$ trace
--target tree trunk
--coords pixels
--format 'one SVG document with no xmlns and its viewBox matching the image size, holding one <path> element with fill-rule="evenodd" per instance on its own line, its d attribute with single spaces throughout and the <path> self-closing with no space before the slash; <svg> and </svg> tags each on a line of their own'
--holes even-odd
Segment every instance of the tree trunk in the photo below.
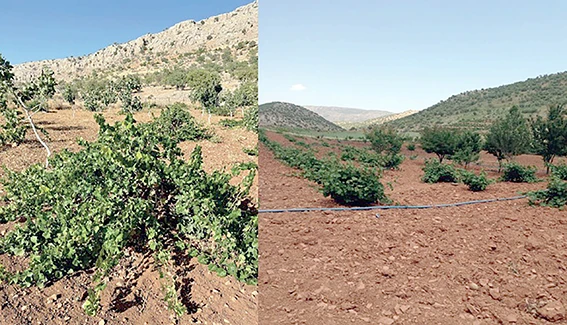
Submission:
<svg viewBox="0 0 567 325">
<path fill-rule="evenodd" d="M 45 149 L 47 153 L 46 161 L 45 166 L 47 169 L 49 166 L 49 162 L 48 160 L 51 155 L 51 151 L 47 144 L 42 140 L 36 128 L 29 110 L 23 101 L 19 98 L 15 92 L 13 94 L 21 106 L 25 114 L 27 119 L 30 124 L 35 135 L 37 139 L 40 143 Z"/>
</svg>

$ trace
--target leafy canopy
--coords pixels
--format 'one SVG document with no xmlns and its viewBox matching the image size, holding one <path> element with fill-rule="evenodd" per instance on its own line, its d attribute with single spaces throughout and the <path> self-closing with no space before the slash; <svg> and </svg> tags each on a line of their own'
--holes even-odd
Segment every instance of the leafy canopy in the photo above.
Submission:
<svg viewBox="0 0 567 325">
<path fill-rule="evenodd" d="M 93 142 L 79 141 L 83 148 L 77 152 L 62 151 L 51 158 L 52 167 L 47 169 L 37 164 L 22 172 L 8 171 L 3 183 L 6 194 L 2 198 L 6 205 L 0 207 L 0 222 L 26 220 L 0 239 L 0 253 L 29 257 L 29 267 L 18 272 L 3 274 L 3 280 L 25 286 L 45 284 L 80 270 L 95 268 L 93 286 L 84 307 L 88 314 L 94 314 L 98 309 L 100 292 L 105 288 L 105 276 L 118 262 L 127 247 L 137 247 L 153 254 L 157 268 L 163 270 L 171 254 L 190 255 L 195 257 L 221 276 L 231 275 L 242 281 L 255 284 L 257 276 L 257 215 L 247 195 L 254 176 L 255 165 L 236 166 L 231 173 L 219 172 L 206 173 L 202 167 L 201 147 L 197 146 L 185 162 L 177 142 L 182 138 L 199 138 L 199 130 L 189 134 L 184 131 L 184 125 L 195 127 L 194 121 L 168 117 L 168 112 L 159 123 L 176 122 L 175 128 L 171 125 L 173 136 L 154 123 L 138 124 L 129 113 L 124 121 L 109 126 L 100 114 L 95 117 L 100 127 L 98 139 Z M 232 177 L 245 170 L 250 170 L 240 186 L 230 185 Z M 183 309 L 176 301 L 171 304 L 179 313 Z"/>
<path fill-rule="evenodd" d="M 457 142 L 457 138 L 454 130 L 439 128 L 427 128 L 422 131 L 420 142 L 421 140 L 421 147 L 428 153 L 435 153 L 438 157 L 440 164 L 445 157 L 453 155 L 455 153 Z"/>
<path fill-rule="evenodd" d="M 489 132 L 486 137 L 484 149 L 495 156 L 501 165 L 503 159 L 509 160 L 513 157 L 528 152 L 531 144 L 531 133 L 526 121 L 522 116 L 518 108 L 515 106 L 510 109 L 508 113 L 503 119 L 495 121 L 492 125 Z"/>
<path fill-rule="evenodd" d="M 547 172 L 549 173 L 549 165 L 553 163 L 554 158 L 557 156 L 564 156 L 567 152 L 567 120 L 565 117 L 565 110 L 564 105 L 555 105 L 549 107 L 547 113 L 547 118 L 543 119 L 540 115 L 536 119 L 532 119 L 530 124 L 533 136 L 533 145 L 535 153 L 541 156 L 547 168 Z"/>
</svg>

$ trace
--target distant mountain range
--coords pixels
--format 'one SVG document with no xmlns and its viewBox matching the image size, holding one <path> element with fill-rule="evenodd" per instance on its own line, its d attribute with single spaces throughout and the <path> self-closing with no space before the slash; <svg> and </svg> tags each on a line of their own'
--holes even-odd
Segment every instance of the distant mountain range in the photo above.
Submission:
<svg viewBox="0 0 567 325">
<path fill-rule="evenodd" d="M 363 122 L 337 122 L 336 124 L 348 130 L 353 128 L 356 129 L 361 129 L 374 126 L 375 125 L 381 125 L 386 123 L 392 121 L 403 118 L 409 116 L 418 112 L 417 110 L 408 110 L 403 112 L 399 113 L 392 114 L 380 117 L 362 121 Z"/>
<path fill-rule="evenodd" d="M 419 131 L 426 127 L 435 126 L 444 126 L 480 130 L 487 130 L 493 121 L 504 115 L 515 104 L 525 116 L 540 115 L 545 113 L 548 106 L 556 104 L 567 103 L 567 72 L 540 76 L 523 81 L 492 88 L 469 91 L 453 96 L 417 113 L 387 123 L 401 131 Z"/>
<path fill-rule="evenodd" d="M 360 122 L 385 116 L 393 114 L 392 112 L 379 110 L 367 110 L 363 109 L 342 107 L 328 106 L 313 106 L 310 105 L 306 106 L 302 106 L 320 115 L 326 119 L 332 122 Z"/>
<path fill-rule="evenodd" d="M 342 131 L 343 129 L 316 113 L 301 106 L 284 102 L 272 102 L 259 105 L 259 127 L 276 128 L 299 129 L 318 131 Z"/>
</svg>

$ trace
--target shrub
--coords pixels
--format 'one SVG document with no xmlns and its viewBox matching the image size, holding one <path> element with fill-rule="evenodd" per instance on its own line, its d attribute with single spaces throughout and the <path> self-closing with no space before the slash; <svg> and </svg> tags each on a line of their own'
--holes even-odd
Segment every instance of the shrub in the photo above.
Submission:
<svg viewBox="0 0 567 325">
<path fill-rule="evenodd" d="M 356 159 L 358 155 L 358 152 L 356 148 L 352 146 L 346 146 L 341 153 L 341 160 L 346 161 L 352 161 Z"/>
<path fill-rule="evenodd" d="M 344 165 L 336 164 L 327 171 L 322 183 L 322 191 L 323 195 L 332 197 L 337 203 L 348 205 L 368 205 L 379 201 L 385 201 L 384 187 L 379 181 L 378 176 L 368 169 L 361 169 L 349 164 L 345 166 Z"/>
<path fill-rule="evenodd" d="M 206 139 L 212 137 L 208 130 L 199 124 L 190 113 L 186 104 L 182 103 L 175 103 L 168 106 L 161 112 L 160 116 L 151 123 L 154 131 L 178 142 L 182 141 Z"/>
<path fill-rule="evenodd" d="M 246 154 L 252 156 L 258 156 L 258 148 L 256 147 L 252 148 L 243 148 L 242 151 Z"/>
<path fill-rule="evenodd" d="M 100 128 L 98 139 L 93 142 L 80 141 L 82 149 L 76 152 L 64 151 L 52 156 L 50 169 L 35 165 L 22 172 L 7 172 L 3 185 L 6 194 L 0 197 L 7 204 L 0 207 L 0 223 L 17 220 L 26 220 L 0 238 L 0 253 L 21 256 L 28 255 L 30 263 L 25 268 L 12 272 L 0 272 L 1 280 L 25 286 L 36 285 L 40 286 L 81 270 L 94 268 L 93 283 L 83 306 L 87 314 L 94 315 L 99 307 L 99 298 L 110 273 L 117 264 L 127 248 L 141 249 L 154 258 L 155 265 L 166 282 L 170 280 L 171 253 L 177 252 L 183 256 L 192 256 L 221 276 L 231 275 L 242 281 L 255 284 L 257 275 L 257 215 L 249 203 L 248 193 L 255 173 L 252 169 L 240 186 L 231 186 L 230 181 L 244 166 L 230 174 L 218 171 L 207 173 L 203 170 L 201 148 L 197 146 L 186 161 L 176 142 L 144 124 L 136 124 L 129 113 L 125 120 L 112 125 L 107 124 L 101 115 L 95 115 Z M 183 312 L 172 285 L 173 296 L 166 295 L 176 312 Z"/>
<path fill-rule="evenodd" d="M 87 93 L 83 95 L 84 106 L 88 111 L 97 112 L 102 111 L 103 108 L 101 106 L 98 100 L 97 101 L 98 96 L 96 93 L 92 92 L 87 92 Z"/>
<path fill-rule="evenodd" d="M 562 180 L 567 180 L 567 165 L 563 163 L 564 164 L 554 165 L 550 165 L 550 168 L 552 175 Z"/>
<path fill-rule="evenodd" d="M 528 193 L 530 204 L 535 204 L 543 206 L 548 206 L 558 208 L 564 207 L 567 203 L 567 182 L 558 178 L 559 177 L 551 176 L 548 184 L 547 189 L 543 190 L 535 191 Z"/>
<path fill-rule="evenodd" d="M 484 191 L 491 182 L 486 176 L 486 174 L 484 171 L 477 175 L 471 172 L 464 170 L 460 170 L 461 174 L 460 177 L 464 184 L 468 186 L 469 190 L 476 192 L 479 191 Z"/>
<path fill-rule="evenodd" d="M 220 116 L 233 116 L 231 109 L 227 106 L 225 105 L 223 106 L 216 106 L 210 107 L 209 112 L 212 114 Z"/>
<path fill-rule="evenodd" d="M 410 151 L 414 151 L 416 148 L 415 144 L 413 143 L 409 143 L 406 148 Z"/>
<path fill-rule="evenodd" d="M 142 87 L 142 83 L 140 77 L 136 75 L 128 75 L 123 77 L 119 80 L 119 81 L 117 86 L 119 90 L 135 93 L 140 92 Z"/>
<path fill-rule="evenodd" d="M 259 131 L 258 130 L 258 105 L 257 104 L 253 105 L 244 111 L 243 124 L 243 125 L 246 129 L 255 132 Z"/>
<path fill-rule="evenodd" d="M 132 93 L 127 91 L 123 91 L 120 96 L 120 97 L 122 104 L 122 112 L 135 112 L 140 111 L 143 109 L 143 105 L 139 96 L 132 96 Z"/>
<path fill-rule="evenodd" d="M 16 110 L 2 105 L 2 102 L 0 102 L 0 115 L 3 119 L 4 123 L 0 125 L 0 147 L 4 145 L 19 145 L 24 141 L 26 133 L 28 126 L 24 123 L 23 118 L 21 118 Z"/>
<path fill-rule="evenodd" d="M 291 146 L 287 147 L 268 139 L 263 132 L 260 132 L 258 139 L 262 142 L 273 152 L 275 157 L 289 166 L 301 169 L 303 177 L 319 184 L 322 186 L 321 190 L 325 196 L 331 196 L 337 203 L 352 205 L 365 205 L 373 203 L 378 200 L 381 202 L 388 202 L 388 198 L 384 195 L 383 186 L 379 181 L 379 175 L 377 175 L 370 169 L 357 167 L 351 164 L 345 165 L 341 164 L 337 157 L 335 152 L 328 152 L 329 158 L 318 160 L 312 150 L 306 150 Z"/>
<path fill-rule="evenodd" d="M 457 182 L 459 178 L 457 171 L 453 165 L 443 164 L 438 161 L 433 159 L 428 159 L 430 160 L 426 160 L 424 168 L 423 167 L 424 174 L 421 181 L 428 183 L 449 182 Z"/>
<path fill-rule="evenodd" d="M 238 126 L 242 125 L 241 121 L 236 120 L 232 119 L 223 119 L 219 121 L 219 125 L 228 128 L 234 128 Z"/>
<path fill-rule="evenodd" d="M 399 169 L 399 167 L 404 160 L 406 156 L 399 154 L 386 154 L 388 155 L 383 155 L 381 161 L 381 165 L 383 168 L 390 169 Z"/>
<path fill-rule="evenodd" d="M 535 175 L 536 169 L 534 166 L 523 166 L 517 163 L 510 163 L 504 164 L 503 171 L 501 178 L 502 181 L 514 182 L 519 183 L 523 182 L 530 183 L 539 181 Z"/>
</svg>

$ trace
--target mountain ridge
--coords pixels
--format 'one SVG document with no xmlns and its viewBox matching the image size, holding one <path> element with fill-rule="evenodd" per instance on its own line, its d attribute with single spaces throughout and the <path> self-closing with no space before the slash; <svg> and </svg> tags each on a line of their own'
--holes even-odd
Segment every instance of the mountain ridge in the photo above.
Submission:
<svg viewBox="0 0 567 325">
<path fill-rule="evenodd" d="M 293 104 L 291 103 L 275 101 L 259 105 L 259 127 L 265 127 L 286 128 L 319 131 L 343 131 L 344 129 L 326 119 L 320 115 L 302 106 Z"/>
<path fill-rule="evenodd" d="M 158 33 L 148 33 L 124 43 L 114 43 L 95 52 L 82 56 L 26 62 L 15 65 L 13 70 L 17 82 L 26 82 L 38 75 L 42 68 L 46 67 L 54 71 L 56 79 L 68 81 L 79 76 L 87 76 L 94 72 L 105 71 L 110 68 L 118 74 L 122 70 L 127 70 L 131 73 L 143 73 L 156 70 L 165 66 L 173 61 L 182 59 L 187 53 L 196 52 L 200 49 L 207 50 L 237 46 L 240 41 L 257 41 L 258 33 L 258 2 L 257 0 L 232 11 L 197 21 L 191 20 L 186 20 L 175 24 Z"/>
<path fill-rule="evenodd" d="M 334 106 L 310 105 L 301 105 L 304 107 L 320 115 L 326 119 L 332 122 L 363 122 L 363 121 L 376 118 L 393 114 L 392 112 L 381 110 L 369 110 L 357 108 Z"/>
<path fill-rule="evenodd" d="M 525 117 L 544 114 L 548 106 L 555 104 L 567 103 L 567 71 L 543 75 L 495 87 L 467 91 L 454 95 L 412 115 L 386 123 L 402 131 L 419 131 L 427 127 L 439 126 L 444 127 L 451 127 L 486 131 L 494 120 L 501 118 L 512 106 L 517 106 Z"/>
</svg>

